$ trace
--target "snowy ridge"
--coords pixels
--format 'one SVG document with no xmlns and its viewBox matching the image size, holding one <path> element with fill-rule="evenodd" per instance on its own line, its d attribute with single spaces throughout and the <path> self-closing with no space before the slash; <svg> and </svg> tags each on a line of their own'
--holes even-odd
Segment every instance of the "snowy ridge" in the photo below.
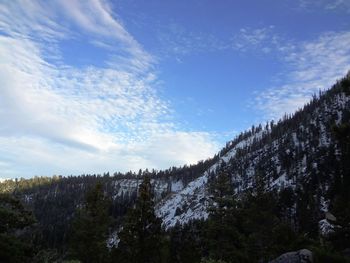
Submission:
<svg viewBox="0 0 350 263">
<path fill-rule="evenodd" d="M 322 219 L 324 220 L 320 220 L 319 223 L 320 234 L 323 236 L 327 236 L 332 233 L 334 232 L 335 228 L 336 227 L 327 220 L 328 219 Z"/>
<path fill-rule="evenodd" d="M 208 217 L 207 209 L 206 186 L 208 179 L 208 173 L 206 173 L 187 185 L 183 190 L 177 193 L 172 194 L 169 198 L 164 200 L 156 206 L 156 212 L 157 216 L 163 218 L 163 225 L 167 229 L 175 226 L 177 222 L 182 224 L 187 222 L 192 219 L 199 219 Z"/>
<path fill-rule="evenodd" d="M 305 113 L 305 117 L 298 120 L 281 133 L 275 133 L 280 130 L 271 128 L 263 129 L 240 141 L 231 141 L 231 149 L 223 155 L 219 157 L 219 161 L 213 165 L 201 176 L 188 184 L 185 188 L 169 195 L 156 205 L 156 214 L 163 219 L 163 226 L 167 229 L 179 224 L 184 224 L 194 219 L 206 219 L 208 215 L 208 208 L 210 201 L 208 190 L 208 180 L 212 173 L 216 173 L 221 164 L 229 168 L 236 194 L 255 186 L 255 175 L 262 170 L 267 189 L 282 189 L 288 187 L 294 190 L 301 187 L 301 182 L 307 183 L 312 173 L 317 173 L 321 168 L 324 151 L 332 146 L 337 153 L 337 145 L 332 140 L 331 127 L 332 123 L 342 123 L 343 111 L 350 109 L 350 97 L 341 92 L 324 101 L 311 111 Z M 331 228 L 323 220 L 320 224 L 321 231 L 327 232 Z M 320 210 L 327 212 L 327 200 L 323 200 Z M 322 191 L 326 191 L 328 187 L 326 182 L 320 185 Z M 242 150 L 237 156 L 238 149 Z M 291 125 L 288 121 L 286 125 Z M 331 180 L 329 176 L 327 180 Z"/>
<path fill-rule="evenodd" d="M 168 189 L 171 189 L 172 192 L 176 192 L 180 191 L 183 187 L 183 184 L 181 180 L 177 181 L 167 180 L 157 179 L 159 180 L 152 179 L 151 182 L 152 187 L 153 187 L 156 200 L 160 200 L 164 192 L 167 192 Z M 120 180 L 115 180 L 114 185 L 114 193 L 112 197 L 114 199 L 123 195 L 129 195 L 136 191 L 141 183 L 143 179 L 122 179 Z"/>
<path fill-rule="evenodd" d="M 235 155 L 238 149 L 241 149 L 248 146 L 254 142 L 256 140 L 257 140 L 261 139 L 264 133 L 269 132 L 263 130 L 259 132 L 254 134 L 246 139 L 241 141 L 235 145 L 232 149 L 223 156 L 220 159 L 226 163 Z"/>
<path fill-rule="evenodd" d="M 222 162 L 227 163 L 236 153 L 238 149 L 248 146 L 255 140 L 261 138 L 263 131 L 261 131 L 236 144 L 235 146 L 224 155 L 220 157 L 219 161 L 213 165 L 200 177 L 191 182 L 182 190 L 176 193 L 172 193 L 169 197 L 159 203 L 156 208 L 156 214 L 163 219 L 163 226 L 167 229 L 175 226 L 177 223 L 184 224 L 194 219 L 206 219 L 208 215 L 207 209 L 210 202 L 207 191 L 207 185 L 209 174 L 216 171 Z"/>
</svg>

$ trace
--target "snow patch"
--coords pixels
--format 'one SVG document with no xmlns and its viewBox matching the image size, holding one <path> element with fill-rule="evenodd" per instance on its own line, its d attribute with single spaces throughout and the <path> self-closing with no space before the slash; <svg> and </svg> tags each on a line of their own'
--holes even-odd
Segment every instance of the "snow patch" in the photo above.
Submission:
<svg viewBox="0 0 350 263">
<path fill-rule="evenodd" d="M 177 181 L 172 183 L 171 186 L 171 191 L 174 192 L 178 192 L 184 188 L 183 184 L 184 183 L 180 180 Z"/>
<path fill-rule="evenodd" d="M 319 227 L 320 233 L 322 236 L 326 236 L 334 232 L 335 226 L 328 221 L 327 219 L 324 219 L 319 221 Z"/>
<path fill-rule="evenodd" d="M 263 131 L 256 133 L 246 139 L 239 142 L 230 150 L 224 155 L 220 157 L 219 161 L 210 167 L 207 172 L 190 183 L 184 188 L 179 187 L 181 190 L 176 193 L 172 193 L 168 198 L 160 202 L 156 207 L 156 212 L 157 216 L 162 218 L 163 222 L 163 226 L 167 229 L 174 227 L 177 223 L 184 224 L 194 219 L 206 219 L 208 215 L 207 209 L 209 204 L 209 200 L 207 192 L 207 185 L 209 174 L 216 171 L 222 162 L 227 163 L 236 153 L 238 149 L 248 146 L 256 140 L 261 138 L 263 134 Z"/>
<path fill-rule="evenodd" d="M 193 219 L 199 219 L 204 218 L 205 220 L 208 216 L 206 209 L 207 203 L 205 186 L 208 180 L 208 174 L 207 173 L 187 185 L 184 189 L 177 193 L 173 194 L 167 199 L 158 204 L 156 208 L 156 212 L 157 216 L 163 218 L 163 224 L 165 227 L 167 229 L 175 226 L 178 221 L 180 224 L 184 224 Z"/>
</svg>

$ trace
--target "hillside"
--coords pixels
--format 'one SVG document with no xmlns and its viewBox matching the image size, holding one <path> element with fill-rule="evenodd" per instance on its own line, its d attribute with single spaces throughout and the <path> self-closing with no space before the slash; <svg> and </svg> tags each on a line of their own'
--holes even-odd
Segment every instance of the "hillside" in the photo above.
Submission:
<svg viewBox="0 0 350 263">
<path fill-rule="evenodd" d="M 202 161 L 195 165 L 182 167 L 178 168 L 174 167 L 163 171 L 147 170 L 136 173 L 129 172 L 125 174 L 115 173 L 112 177 L 107 173 L 100 175 L 90 175 L 70 176 L 36 177 L 29 179 L 8 180 L 0 185 L 0 193 L 11 193 L 23 201 L 30 209 L 34 211 L 35 216 L 38 220 L 43 233 L 43 238 L 48 247 L 59 247 L 66 243 L 70 225 L 74 216 L 77 207 L 80 207 L 89 189 L 93 188 L 97 182 L 101 182 L 104 186 L 104 191 L 110 198 L 112 202 L 111 213 L 116 220 L 117 226 L 128 209 L 134 203 L 137 196 L 137 189 L 142 180 L 146 176 L 152 177 L 151 181 L 156 200 L 160 200 L 173 192 L 177 192 L 181 190 L 190 182 L 199 176 L 209 167 L 214 163 L 217 157 L 204 161 Z"/>
<path fill-rule="evenodd" d="M 112 177 L 108 174 L 96 175 L 37 177 L 30 179 L 9 180 L 0 184 L 0 192 L 8 192 L 18 197 L 31 209 L 38 220 L 46 246 L 50 248 L 60 248 L 66 244 L 68 232 L 77 207 L 81 206 L 87 191 L 98 182 L 102 183 L 104 192 L 109 196 L 112 202 L 111 215 L 116 219 L 114 227 L 117 230 L 126 212 L 134 203 L 137 196 L 137 188 L 146 175 L 150 177 L 157 204 L 156 213 L 163 221 L 163 226 L 168 230 L 179 224 L 183 225 L 197 219 L 207 219 L 215 197 L 210 190 L 211 184 L 219 173 L 224 171 L 230 175 L 230 181 L 238 198 L 246 193 L 261 187 L 267 192 L 275 191 L 286 194 L 290 201 L 283 211 L 283 217 L 287 218 L 298 232 L 316 233 L 320 229 L 325 236 L 333 227 L 325 218 L 326 211 L 340 217 L 344 210 L 348 209 L 349 194 L 347 190 L 350 186 L 349 171 L 349 135 L 350 113 L 350 74 L 337 83 L 330 89 L 316 96 L 306 105 L 291 116 L 285 116 L 276 123 L 272 122 L 260 125 L 242 133 L 229 143 L 214 157 L 195 165 L 178 168 L 174 167 L 164 171 L 140 171 L 136 173 L 130 172 L 125 174 L 115 173 Z"/>
<path fill-rule="evenodd" d="M 236 194 L 256 186 L 257 180 L 262 181 L 267 190 L 292 188 L 293 193 L 300 198 L 312 198 L 320 218 L 333 205 L 332 201 L 337 194 L 337 182 L 346 178 L 340 179 L 342 171 L 343 151 L 341 142 L 337 140 L 334 134 L 334 127 L 349 124 L 350 118 L 349 76 L 335 85 L 328 91 L 320 94 L 292 116 L 286 116 L 277 123 L 271 122 L 263 126 L 254 127 L 231 142 L 221 151 L 219 160 L 214 164 L 200 177 L 191 183 L 181 191 L 173 194 L 158 205 L 158 215 L 163 218 L 165 227 L 173 227 L 178 222 L 185 223 L 194 218 L 207 218 L 208 214 L 207 209 L 210 203 L 210 199 L 208 191 L 208 180 L 221 169 L 229 171 Z M 299 204 L 295 203 L 295 215 L 297 217 L 301 203 L 301 200 Z"/>
</svg>

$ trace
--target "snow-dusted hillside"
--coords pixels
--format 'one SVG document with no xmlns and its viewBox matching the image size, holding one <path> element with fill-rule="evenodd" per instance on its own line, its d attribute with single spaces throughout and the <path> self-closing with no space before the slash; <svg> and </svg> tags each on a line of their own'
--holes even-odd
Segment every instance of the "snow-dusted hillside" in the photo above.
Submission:
<svg viewBox="0 0 350 263">
<path fill-rule="evenodd" d="M 208 192 L 207 191 L 207 186 L 209 175 L 213 172 L 215 173 L 220 165 L 229 161 L 235 154 L 238 149 L 242 149 L 243 147 L 247 147 L 262 136 L 263 130 L 235 144 L 225 155 L 221 156 L 218 162 L 213 165 L 201 176 L 190 183 L 182 190 L 171 193 L 167 198 L 163 200 L 157 205 L 156 210 L 157 215 L 163 219 L 163 225 L 167 228 L 173 227 L 178 222 L 181 224 L 186 223 L 192 219 L 206 219 L 208 215 L 207 209 L 210 201 Z"/>
<path fill-rule="evenodd" d="M 218 168 L 224 166 L 231 174 L 236 193 L 239 193 L 255 185 L 257 176 L 262 177 L 267 189 L 281 189 L 289 187 L 295 191 L 301 191 L 309 184 L 315 181 L 318 185 L 318 199 L 324 200 L 319 205 L 320 214 L 326 211 L 324 197 L 332 180 L 332 174 L 326 173 L 324 168 L 333 157 L 338 158 L 339 147 L 332 137 L 332 125 L 342 123 L 344 115 L 349 113 L 350 107 L 350 97 L 343 92 L 335 92 L 324 95 L 312 102 L 292 117 L 287 117 L 276 124 L 270 124 L 263 128 L 257 129 L 248 136 L 239 141 L 236 140 L 228 144 L 229 150 L 201 176 L 190 183 L 184 189 L 172 193 L 159 203 L 156 208 L 156 212 L 163 220 L 163 225 L 167 228 L 173 227 L 177 222 L 183 224 L 192 219 L 207 218 L 208 214 L 207 208 L 210 203 L 208 188 L 208 180 L 211 172 L 217 172 Z"/>
<path fill-rule="evenodd" d="M 122 179 L 120 180 L 115 180 L 114 182 L 114 186 L 112 198 L 114 199 L 123 195 L 130 195 L 137 190 L 142 181 L 142 179 Z M 163 193 L 168 191 L 168 189 L 173 189 L 177 190 L 179 187 L 182 188 L 182 182 L 180 181 L 176 181 L 159 179 L 157 180 L 153 179 L 152 178 L 151 183 L 154 189 L 154 192 L 156 200 L 158 200 L 162 198 Z"/>
</svg>

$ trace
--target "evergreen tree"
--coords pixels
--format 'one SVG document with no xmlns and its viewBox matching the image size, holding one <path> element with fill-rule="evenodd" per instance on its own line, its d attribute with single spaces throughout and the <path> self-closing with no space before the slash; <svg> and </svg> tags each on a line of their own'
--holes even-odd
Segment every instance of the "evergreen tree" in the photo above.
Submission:
<svg viewBox="0 0 350 263">
<path fill-rule="evenodd" d="M 349 247 L 350 241 L 350 174 L 350 167 L 349 163 L 350 157 L 350 115 L 348 120 L 348 122 L 333 127 L 333 133 L 337 140 L 339 144 L 342 153 L 341 158 L 341 170 L 340 178 L 333 183 L 336 193 L 332 203 L 332 211 L 337 218 L 337 225 L 338 225 L 335 229 L 335 233 L 331 236 L 331 240 L 333 244 L 333 246 L 339 249 L 344 249 Z M 349 90 L 350 86 L 349 82 L 347 82 L 348 86 L 346 86 Z"/>
<path fill-rule="evenodd" d="M 85 203 L 83 207 L 77 211 L 77 215 L 72 228 L 73 233 L 70 242 L 70 250 L 71 258 L 78 259 L 84 263 L 103 263 L 108 261 L 108 252 L 107 245 L 108 231 L 111 221 L 108 213 L 109 201 L 105 196 L 102 189 L 102 185 L 98 183 L 94 188 L 88 191 Z"/>
<path fill-rule="evenodd" d="M 154 263 L 161 262 L 161 253 L 162 249 L 161 242 L 162 237 L 161 234 L 161 219 L 156 217 L 154 207 L 153 194 L 149 177 L 146 176 L 139 187 L 138 198 L 133 209 L 129 210 L 123 225 L 123 229 L 119 235 L 120 240 L 118 248 L 122 262 L 137 263 Z"/>
<path fill-rule="evenodd" d="M 203 230 L 203 226 L 205 226 L 202 221 L 191 221 L 184 225 L 176 224 L 174 228 L 170 230 L 170 254 L 169 263 L 198 263 L 201 261 L 202 253 Z"/>
<path fill-rule="evenodd" d="M 240 201 L 241 205 L 240 214 L 240 227 L 245 237 L 246 243 L 246 247 L 250 262 L 264 262 L 272 259 L 282 253 L 291 249 L 295 235 L 290 226 L 282 221 L 278 216 L 280 212 L 278 209 L 278 201 L 277 194 L 273 191 L 265 191 L 262 180 L 257 178 L 257 184 L 254 190 L 246 192 Z"/>
<path fill-rule="evenodd" d="M 33 214 L 29 211 L 27 211 L 19 200 L 7 194 L 0 194 L 0 262 L 14 263 L 17 262 L 21 263 L 24 262 L 31 262 L 33 251 L 33 247 L 29 238 L 29 240 L 24 237 L 27 227 L 31 226 L 35 221 Z"/>
<path fill-rule="evenodd" d="M 217 260 L 221 260 L 231 262 L 244 262 L 245 260 L 242 236 L 237 229 L 237 204 L 231 182 L 230 174 L 226 171 L 221 171 L 211 183 L 211 190 L 213 197 L 213 204 L 210 210 L 210 214 L 208 222 L 208 228 L 207 233 L 209 258 Z"/>
</svg>

